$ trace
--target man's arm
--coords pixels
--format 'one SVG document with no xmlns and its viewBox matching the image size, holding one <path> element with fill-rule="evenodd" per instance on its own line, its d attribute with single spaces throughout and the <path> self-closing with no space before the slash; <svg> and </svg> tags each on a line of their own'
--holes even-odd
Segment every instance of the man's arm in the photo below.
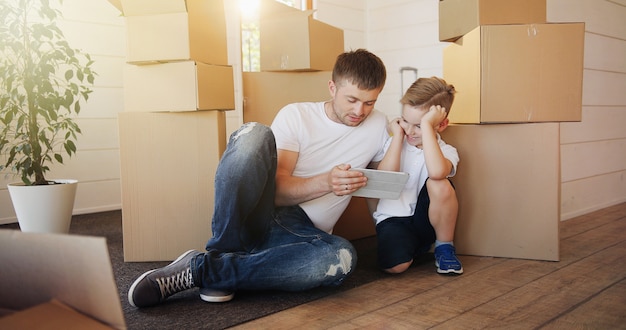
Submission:
<svg viewBox="0 0 626 330">
<path fill-rule="evenodd" d="M 328 172 L 311 177 L 305 178 L 292 176 L 298 159 L 299 153 L 278 148 L 277 155 L 276 190 L 275 203 L 278 206 L 285 206 L 294 205 L 311 200 L 332 192 L 339 196 L 347 195 L 352 193 L 366 184 L 367 179 L 360 171 L 350 171 L 350 165 L 344 164 L 335 166 Z"/>
</svg>

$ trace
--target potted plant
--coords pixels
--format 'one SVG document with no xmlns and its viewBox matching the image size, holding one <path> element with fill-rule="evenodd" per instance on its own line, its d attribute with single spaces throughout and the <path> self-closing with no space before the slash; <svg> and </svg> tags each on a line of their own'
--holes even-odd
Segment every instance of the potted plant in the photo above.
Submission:
<svg viewBox="0 0 626 330">
<path fill-rule="evenodd" d="M 0 171 L 6 171 L 21 178 L 21 182 L 7 185 L 22 231 L 35 231 L 68 232 L 77 184 L 76 180 L 50 180 L 45 177 L 52 163 L 64 164 L 64 154 L 70 157 L 76 153 L 76 135 L 82 132 L 74 120 L 81 109 L 81 102 L 88 100 L 96 73 L 92 69 L 93 62 L 88 54 L 70 47 L 64 35 L 56 23 L 62 12 L 50 5 L 49 0 L 0 0 L 0 123 Z M 52 210 L 45 209 L 63 204 L 70 209 L 61 212 L 62 225 L 53 224 Z M 56 199 L 62 195 L 71 199 L 66 202 L 55 200 L 35 200 L 50 192 Z M 68 193 L 59 193 L 56 189 L 70 188 Z M 35 224 L 30 223 L 29 215 L 34 217 Z M 25 209 L 21 209 L 21 202 L 26 202 Z M 19 196 L 19 192 L 26 192 L 24 197 Z M 45 213 L 32 214 L 32 210 Z M 39 229 L 40 224 L 45 227 Z"/>
</svg>

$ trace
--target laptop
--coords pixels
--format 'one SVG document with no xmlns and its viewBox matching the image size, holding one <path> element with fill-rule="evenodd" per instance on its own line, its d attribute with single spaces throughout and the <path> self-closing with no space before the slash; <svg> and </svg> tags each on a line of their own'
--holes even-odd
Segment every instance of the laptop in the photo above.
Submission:
<svg viewBox="0 0 626 330">
<path fill-rule="evenodd" d="M 58 302 L 109 327 L 117 329 L 126 329 L 121 303 L 112 268 L 105 238 L 101 237 L 60 234 L 27 233 L 16 230 L 0 229 L 0 310 L 8 319 L 24 310 L 37 306 Z M 39 317 L 44 325 L 49 321 L 59 321 L 52 317 L 37 313 L 32 313 L 31 319 Z M 4 315 L 0 314 L 0 323 Z"/>
</svg>

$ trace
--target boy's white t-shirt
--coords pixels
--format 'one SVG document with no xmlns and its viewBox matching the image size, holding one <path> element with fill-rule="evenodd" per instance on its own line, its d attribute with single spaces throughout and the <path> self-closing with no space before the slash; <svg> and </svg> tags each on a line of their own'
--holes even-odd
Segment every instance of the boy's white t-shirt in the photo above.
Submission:
<svg viewBox="0 0 626 330">
<path fill-rule="evenodd" d="M 416 208 L 418 195 L 425 183 L 428 177 L 424 154 L 423 150 L 408 144 L 404 139 L 402 149 L 400 171 L 409 173 L 409 178 L 399 198 L 395 200 L 389 199 L 380 199 L 373 216 L 377 224 L 390 217 L 399 217 L 412 216 Z M 445 143 L 438 134 L 437 137 L 439 145 L 445 158 L 451 161 L 453 166 L 451 172 L 447 177 L 451 177 L 455 175 L 459 158 L 457 150 L 452 146 Z M 385 152 L 389 147 L 391 138 L 389 138 L 384 148 Z"/>
<path fill-rule="evenodd" d="M 350 164 L 352 168 L 365 168 L 371 161 L 380 161 L 384 155 L 383 147 L 388 137 L 386 116 L 377 110 L 373 110 L 367 118 L 358 126 L 352 127 L 335 122 L 329 119 L 324 110 L 324 102 L 292 103 L 282 108 L 275 118 L 271 127 L 276 139 L 276 148 L 300 153 L 293 174 L 297 177 L 310 177 L 330 171 L 334 166 L 341 164 Z M 329 193 L 316 199 L 300 204 L 316 227 L 331 234 L 335 224 L 349 203 L 351 196 L 337 196 L 333 193 Z"/>
</svg>

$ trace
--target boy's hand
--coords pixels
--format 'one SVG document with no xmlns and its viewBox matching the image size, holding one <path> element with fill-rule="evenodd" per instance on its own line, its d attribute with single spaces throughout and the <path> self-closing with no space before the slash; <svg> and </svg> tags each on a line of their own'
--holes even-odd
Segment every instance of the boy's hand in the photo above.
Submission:
<svg viewBox="0 0 626 330">
<path fill-rule="evenodd" d="M 404 136 L 405 133 L 403 129 L 400 125 L 400 122 L 401 118 L 394 118 L 394 119 L 390 121 L 388 125 L 388 129 L 389 133 L 393 136 Z"/>
<path fill-rule="evenodd" d="M 438 105 L 434 106 L 431 106 L 428 112 L 422 117 L 421 122 L 421 127 L 428 126 L 435 128 L 441 124 L 445 119 L 447 115 L 446 113 L 446 109 Z"/>
</svg>

